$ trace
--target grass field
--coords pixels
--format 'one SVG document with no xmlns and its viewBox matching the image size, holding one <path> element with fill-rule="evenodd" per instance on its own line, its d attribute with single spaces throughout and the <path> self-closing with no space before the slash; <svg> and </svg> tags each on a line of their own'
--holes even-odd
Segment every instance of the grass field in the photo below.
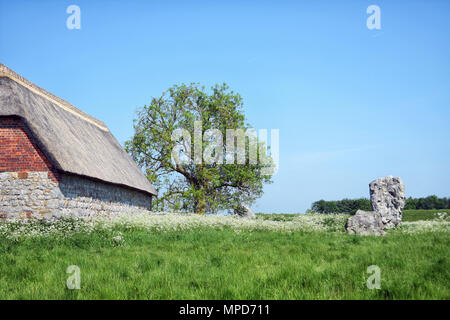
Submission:
<svg viewBox="0 0 450 320">
<path fill-rule="evenodd" d="M 18 225 L 9 226 L 0 232 L 0 299 L 450 299 L 450 267 L 449 252 L 450 234 L 448 229 L 407 233 L 397 229 L 382 237 L 350 236 L 342 232 L 342 218 L 320 218 L 312 230 L 277 231 L 275 226 L 292 223 L 304 223 L 301 216 L 258 216 L 264 224 L 240 227 L 235 221 L 222 226 L 186 228 L 167 224 L 164 228 L 146 227 L 139 224 L 117 224 L 106 227 L 79 227 L 74 223 L 63 227 L 72 233 L 44 232 L 41 226 L 31 230 Z M 81 290 L 68 290 L 66 268 L 72 264 L 81 269 Z M 381 286 L 379 290 L 366 288 L 366 280 L 370 275 L 365 271 L 369 265 L 377 265 L 381 271 Z M 23 230 L 36 235 L 19 236 Z"/>
<path fill-rule="evenodd" d="M 432 220 L 437 218 L 437 213 L 446 213 L 450 214 L 450 210 L 448 209 L 441 209 L 439 210 L 433 209 L 431 210 L 404 210 L 403 215 L 403 221 L 411 221 L 428 220 Z"/>
</svg>

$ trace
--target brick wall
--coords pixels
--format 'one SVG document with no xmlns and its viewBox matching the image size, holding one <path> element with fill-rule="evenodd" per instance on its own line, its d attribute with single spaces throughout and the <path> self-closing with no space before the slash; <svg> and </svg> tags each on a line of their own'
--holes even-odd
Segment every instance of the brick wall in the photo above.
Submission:
<svg viewBox="0 0 450 320">
<path fill-rule="evenodd" d="M 49 172 L 49 178 L 56 182 L 58 177 L 58 176 L 52 165 L 38 147 L 30 131 L 22 120 L 16 117 L 0 117 L 0 172 L 18 172 L 22 178 L 27 178 L 27 172 Z"/>
</svg>

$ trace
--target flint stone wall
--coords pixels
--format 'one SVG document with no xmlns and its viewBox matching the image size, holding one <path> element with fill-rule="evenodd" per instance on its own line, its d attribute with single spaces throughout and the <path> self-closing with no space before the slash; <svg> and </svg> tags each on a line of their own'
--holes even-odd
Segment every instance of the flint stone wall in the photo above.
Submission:
<svg viewBox="0 0 450 320">
<path fill-rule="evenodd" d="M 56 182 L 49 177 L 47 172 L 1 172 L 0 177 L 0 218 L 39 218 L 46 219 L 75 216 L 81 217 L 103 215 L 115 215 L 127 212 L 133 212 L 137 213 L 151 210 L 151 196 L 141 192 L 124 187 L 91 180 L 80 176 L 62 174 Z"/>
</svg>

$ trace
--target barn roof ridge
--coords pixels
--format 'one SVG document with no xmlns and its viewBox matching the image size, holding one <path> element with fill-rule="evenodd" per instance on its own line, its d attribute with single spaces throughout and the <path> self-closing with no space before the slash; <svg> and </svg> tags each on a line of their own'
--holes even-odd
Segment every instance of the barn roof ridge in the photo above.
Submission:
<svg viewBox="0 0 450 320">
<path fill-rule="evenodd" d="M 38 86 L 32 82 L 20 75 L 15 72 L 0 62 L 0 77 L 7 77 L 15 81 L 37 94 L 45 98 L 61 108 L 73 114 L 105 131 L 109 131 L 106 125 L 101 121 L 87 114 L 71 104 L 67 101 L 57 96 Z"/>
</svg>

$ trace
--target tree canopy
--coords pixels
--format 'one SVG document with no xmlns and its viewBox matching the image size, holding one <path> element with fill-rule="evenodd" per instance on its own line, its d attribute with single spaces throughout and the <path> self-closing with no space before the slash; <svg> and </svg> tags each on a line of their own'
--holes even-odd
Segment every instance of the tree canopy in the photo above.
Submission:
<svg viewBox="0 0 450 320">
<path fill-rule="evenodd" d="M 155 210 L 186 211 L 200 213 L 215 213 L 222 210 L 232 211 L 242 204 L 250 204 L 263 194 L 263 184 L 271 182 L 274 164 L 270 157 L 265 153 L 267 149 L 265 143 L 256 139 L 250 126 L 245 121 L 242 99 L 240 95 L 231 91 L 226 84 L 213 86 L 209 91 L 198 84 L 182 85 L 172 86 L 159 97 L 152 98 L 151 103 L 139 109 L 134 124 L 135 133 L 133 137 L 125 143 L 126 149 L 136 162 L 144 169 L 149 180 L 160 194 L 154 203 Z"/>
</svg>

